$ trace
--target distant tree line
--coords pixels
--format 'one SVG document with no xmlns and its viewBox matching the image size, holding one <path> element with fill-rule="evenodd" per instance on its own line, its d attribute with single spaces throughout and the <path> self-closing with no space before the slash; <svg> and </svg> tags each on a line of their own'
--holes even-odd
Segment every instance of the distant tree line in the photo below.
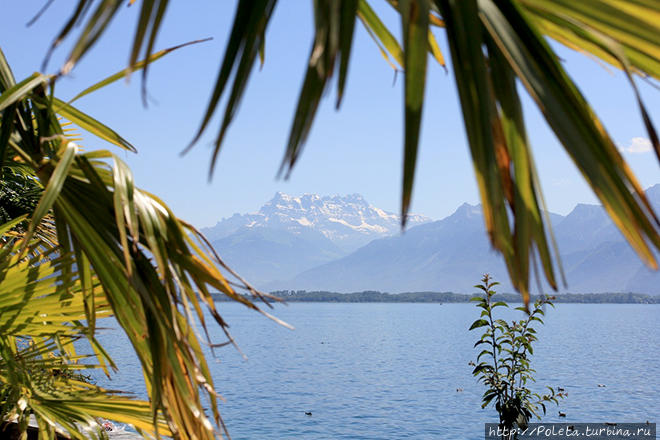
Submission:
<svg viewBox="0 0 660 440">
<path fill-rule="evenodd" d="M 395 294 L 376 291 L 367 291 L 346 293 L 323 291 L 287 290 L 278 290 L 270 293 L 288 302 L 317 302 L 340 303 L 465 303 L 478 294 L 464 294 L 449 292 L 408 292 Z M 554 295 L 553 303 L 582 303 L 655 304 L 660 304 L 660 296 L 653 296 L 637 293 L 565 293 Z M 521 303 L 521 296 L 516 293 L 498 293 L 495 298 L 496 301 L 505 301 L 509 303 Z M 228 301 L 227 296 L 220 294 L 214 294 L 214 300 L 219 301 Z M 532 302 L 537 298 L 532 297 Z"/>
</svg>

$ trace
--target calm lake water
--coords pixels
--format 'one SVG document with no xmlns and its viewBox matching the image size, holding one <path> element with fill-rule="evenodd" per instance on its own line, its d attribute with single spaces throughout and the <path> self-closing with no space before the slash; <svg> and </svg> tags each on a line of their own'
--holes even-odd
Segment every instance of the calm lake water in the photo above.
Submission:
<svg viewBox="0 0 660 440">
<path fill-rule="evenodd" d="M 232 346 L 216 350 L 217 360 L 211 360 L 216 388 L 227 401 L 221 404 L 221 412 L 233 439 L 392 439 L 396 438 L 433 439 L 481 439 L 485 422 L 497 421 L 494 408 L 480 408 L 483 389 L 472 375 L 468 362 L 477 356 L 472 347 L 480 331 L 467 331 L 479 313 L 472 304 L 346 304 L 298 303 L 275 307 L 274 314 L 297 328 L 293 332 L 237 304 L 217 303 L 222 315 L 228 321 L 241 349 L 249 357 L 246 362 Z M 660 422 L 660 305 L 604 305 L 560 304 L 546 313 L 546 326 L 538 326 L 539 337 L 532 363 L 537 372 L 536 390 L 541 391 L 545 385 L 564 387 L 569 394 L 558 407 L 568 416 L 559 419 L 557 407 L 550 407 L 544 422 Z M 137 362 L 118 330 L 108 330 L 100 337 L 121 369 L 110 383 L 101 379 L 100 384 L 134 391 L 142 395 L 144 388 Z M 215 343 L 224 340 L 219 329 L 211 328 Z M 507 318 L 517 317 L 519 312 L 507 312 Z"/>
</svg>

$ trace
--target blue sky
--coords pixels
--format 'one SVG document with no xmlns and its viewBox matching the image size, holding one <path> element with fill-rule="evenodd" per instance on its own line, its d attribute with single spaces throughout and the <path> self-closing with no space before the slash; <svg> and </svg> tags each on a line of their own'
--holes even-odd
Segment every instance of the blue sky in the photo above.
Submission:
<svg viewBox="0 0 660 440">
<path fill-rule="evenodd" d="M 202 228 L 234 213 L 255 211 L 278 190 L 292 194 L 317 193 L 321 195 L 359 193 L 376 206 L 392 211 L 399 211 L 402 150 L 402 82 L 393 83 L 394 74 L 362 27 L 358 24 L 344 103 L 339 113 L 334 110 L 335 83 L 322 103 L 303 155 L 289 180 L 276 179 L 312 40 L 311 1 L 283 0 L 277 6 L 267 34 L 265 66 L 253 72 L 247 92 L 222 149 L 212 182 L 207 179 L 211 147 L 218 125 L 218 116 L 205 136 L 187 156 L 179 156 L 196 132 L 218 69 L 233 16 L 234 2 L 172 2 L 157 44 L 158 49 L 209 36 L 214 40 L 175 52 L 152 66 L 147 86 L 153 102 L 145 109 L 140 99 L 140 75 L 135 75 L 129 83 L 120 82 L 78 102 L 78 107 L 114 128 L 138 148 L 138 155 L 121 153 L 134 171 L 138 185 L 161 196 L 183 218 Z M 463 202 L 479 202 L 453 77 L 434 63 L 429 70 L 422 134 L 412 211 L 437 219 L 450 214 Z M 597 112 L 644 187 L 660 183 L 657 160 L 652 152 L 627 151 L 644 149 L 646 135 L 633 94 L 622 74 L 557 45 L 565 66 Z M 32 27 L 25 26 L 43 3 L 34 1 L 10 2 L 2 7 L 6 14 L 0 33 L 0 44 L 18 79 L 40 69 L 47 48 L 77 2 L 72 0 L 56 2 Z M 564 215 L 578 203 L 593 203 L 597 201 L 530 100 L 525 97 L 526 120 L 549 209 Z M 138 8 L 124 8 L 104 37 L 70 74 L 57 83 L 56 94 L 65 99 L 126 65 L 137 18 Z M 660 91 L 639 80 L 638 84 L 655 125 L 660 125 Z M 51 73 L 61 66 L 72 38 L 57 50 L 46 71 Z M 112 148 L 88 134 L 82 144 L 88 148 Z M 394 29 L 399 30 L 397 19 L 387 5 L 379 8 Z M 436 32 L 445 55 L 449 53 L 441 31 Z"/>
</svg>

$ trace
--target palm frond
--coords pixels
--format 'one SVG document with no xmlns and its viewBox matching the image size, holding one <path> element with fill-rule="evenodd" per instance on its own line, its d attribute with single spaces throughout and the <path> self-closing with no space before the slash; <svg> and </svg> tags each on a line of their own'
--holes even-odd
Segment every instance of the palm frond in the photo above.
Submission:
<svg viewBox="0 0 660 440">
<path fill-rule="evenodd" d="M 214 438 L 224 426 L 219 413 L 212 377 L 202 350 L 202 343 L 214 345 L 209 339 L 203 305 L 233 343 L 226 324 L 215 307 L 211 292 L 221 292 L 250 308 L 270 316 L 234 287 L 259 296 L 258 292 L 238 278 L 230 283 L 222 272 L 227 269 L 198 231 L 176 217 L 162 200 L 136 187 L 130 168 L 113 153 L 101 150 L 85 152 L 65 136 L 59 120 L 63 117 L 124 149 L 131 145 L 102 124 L 74 109 L 70 104 L 49 95 L 46 77 L 37 74 L 17 84 L 4 82 L 0 102 L 5 104 L 0 127 L 12 127 L 4 145 L 7 167 L 20 167 L 43 187 L 37 204 L 31 212 L 25 233 L 9 237 L 2 251 L 0 266 L 12 271 L 12 278 L 0 276 L 5 311 L 1 334 L 9 338 L 49 338 L 59 342 L 63 338 L 87 337 L 102 369 L 115 366 L 95 337 L 97 320 L 112 315 L 124 329 L 142 365 L 150 400 L 149 406 L 112 398 L 104 402 L 98 389 L 88 396 L 75 392 L 69 398 L 46 393 L 44 399 L 28 403 L 40 421 L 54 418 L 77 439 L 76 427 L 93 425 L 93 411 L 111 413 L 125 408 L 127 418 L 140 417 L 141 428 L 159 435 L 173 435 L 179 438 Z M 50 216 L 55 227 L 55 241 L 48 247 L 36 239 L 39 226 Z M 8 400 L 6 414 L 26 415 L 19 400 Z M 75 357 L 70 344 L 57 343 L 69 358 Z M 3 237 L 16 225 L 13 221 L 3 229 Z M 197 330 L 198 321 L 207 337 L 205 342 Z M 53 405 L 58 399 L 67 402 L 66 408 Z M 110 76 L 102 85 L 112 83 L 117 76 Z M 205 411 L 204 401 L 209 404 L 210 418 Z"/>
<path fill-rule="evenodd" d="M 404 213 L 402 219 L 402 227 L 406 222 L 406 215 L 410 207 L 421 125 L 423 101 L 426 81 L 427 55 L 429 48 L 429 23 L 430 5 L 429 0 L 400 0 L 399 5 L 403 32 L 404 52 L 404 89 L 405 111 L 404 155 L 401 212 Z"/>
</svg>

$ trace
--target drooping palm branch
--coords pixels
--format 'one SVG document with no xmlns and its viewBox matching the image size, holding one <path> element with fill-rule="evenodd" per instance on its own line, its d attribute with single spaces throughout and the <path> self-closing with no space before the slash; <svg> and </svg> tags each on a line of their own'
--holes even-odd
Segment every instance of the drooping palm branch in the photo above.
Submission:
<svg viewBox="0 0 660 440">
<path fill-rule="evenodd" d="M 530 262 L 537 254 L 546 279 L 554 289 L 558 284 L 555 267 L 558 257 L 548 219 L 544 217 L 544 203 L 520 104 L 519 85 L 532 97 L 548 123 L 618 228 L 648 267 L 658 268 L 651 248 L 660 249 L 659 222 L 636 179 L 624 161 L 604 127 L 548 43 L 548 38 L 601 60 L 623 70 L 635 92 L 642 118 L 656 153 L 660 160 L 660 142 L 635 84 L 635 75 L 660 80 L 660 3 L 655 0 L 384 0 L 401 15 L 402 45 L 385 26 L 367 0 L 314 0 L 314 39 L 281 170 L 288 175 L 299 157 L 323 94 L 332 76 L 337 72 L 337 108 L 340 104 L 346 83 L 355 24 L 359 19 L 389 62 L 404 69 L 405 132 L 401 213 L 404 222 L 411 202 L 426 80 L 427 53 L 444 66 L 443 56 L 433 36 L 432 29 L 443 29 L 448 42 L 486 224 L 492 245 L 504 256 L 512 282 L 527 302 L 530 276 Z M 223 96 L 228 95 L 211 162 L 211 172 L 226 132 L 236 112 L 257 56 L 263 61 L 264 36 L 277 0 L 239 0 L 215 86 L 195 140 L 205 131 Z M 123 1 L 104 0 L 94 6 L 91 0 L 79 0 L 77 8 L 53 42 L 53 50 L 72 30 L 74 24 L 82 24 L 83 29 L 61 71 L 66 74 L 99 39 Z M 138 23 L 128 68 L 140 58 L 151 55 L 169 0 L 139 1 Z"/>
<path fill-rule="evenodd" d="M 198 327 L 206 333 L 205 310 L 226 331 L 227 325 L 216 309 L 210 291 L 218 291 L 270 317 L 239 291 L 261 295 L 239 278 L 231 282 L 221 271 L 235 277 L 192 226 L 178 218 L 158 197 L 137 188 L 129 168 L 111 151 L 82 149 L 64 134 L 61 117 L 120 148 L 133 151 L 134 147 L 115 131 L 66 102 L 50 95 L 53 77 L 36 73 L 17 83 L 4 56 L 0 50 L 0 131 L 1 169 L 22 169 L 39 187 L 38 202 L 24 214 L 3 225 L 0 234 L 3 244 L 0 254 L 0 332 L 2 401 L 1 421 L 14 420 L 24 424 L 30 411 L 50 439 L 56 423 L 76 439 L 85 427 L 100 429 L 94 418 L 102 414 L 133 425 L 147 433 L 188 438 L 208 439 L 216 437 L 223 425 L 218 408 L 218 396 L 201 346 L 214 343 L 198 334 Z M 125 331 L 142 365 L 150 402 L 140 402 L 51 373 L 55 371 L 82 368 L 73 346 L 73 339 L 87 337 L 100 367 L 107 371 L 114 364 L 95 338 L 98 319 L 113 316 Z M 51 217 L 55 236 L 49 243 L 37 235 L 45 218 Z M 122 71 L 83 91 L 75 99 L 122 78 Z M 41 349 L 34 356 L 16 346 L 19 339 Z M 170 50 L 158 52 L 137 66 L 145 66 Z M 57 348 L 56 365 L 43 356 Z M 37 374 L 36 366 L 44 363 L 45 374 Z M 27 226 L 19 232 L 15 227 L 27 219 Z M 227 332 L 228 340 L 218 345 L 234 342 Z"/>
</svg>

